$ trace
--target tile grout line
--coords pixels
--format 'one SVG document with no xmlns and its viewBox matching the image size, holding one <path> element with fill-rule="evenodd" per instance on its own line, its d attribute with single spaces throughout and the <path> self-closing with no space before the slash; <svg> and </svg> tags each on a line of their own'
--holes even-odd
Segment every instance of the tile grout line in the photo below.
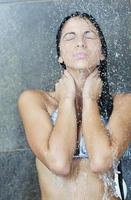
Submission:
<svg viewBox="0 0 131 200">
<path fill-rule="evenodd" d="M 30 3 L 43 3 L 52 2 L 52 3 L 60 0 L 30 0 L 24 1 L 26 0 L 21 0 L 19 1 L 15 0 L 11 2 L 7 1 L 2 1 L 4 2 L 0 1 L 0 5 L 7 4 L 17 4 Z"/>
<path fill-rule="evenodd" d="M 31 151 L 31 149 L 29 148 L 25 148 L 27 149 L 16 149 L 10 150 L 0 151 L 0 153 L 9 153 L 18 152 L 27 151 Z"/>
</svg>

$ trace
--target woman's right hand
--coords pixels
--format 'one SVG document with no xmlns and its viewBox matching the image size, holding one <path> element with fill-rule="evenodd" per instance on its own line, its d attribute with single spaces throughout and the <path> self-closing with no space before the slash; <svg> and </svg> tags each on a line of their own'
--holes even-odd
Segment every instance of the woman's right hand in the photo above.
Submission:
<svg viewBox="0 0 131 200">
<path fill-rule="evenodd" d="M 73 98 L 75 97 L 76 89 L 75 83 L 73 78 L 71 74 L 66 70 L 64 70 L 64 73 L 57 83 L 56 82 L 55 87 L 56 93 L 57 93 L 60 100 L 67 98 Z"/>
<path fill-rule="evenodd" d="M 84 85 L 83 90 L 83 98 L 87 99 L 88 98 L 93 99 L 91 100 L 96 100 L 96 101 L 100 98 L 102 90 L 103 83 L 100 77 L 98 69 L 96 68 L 87 78 Z"/>
</svg>

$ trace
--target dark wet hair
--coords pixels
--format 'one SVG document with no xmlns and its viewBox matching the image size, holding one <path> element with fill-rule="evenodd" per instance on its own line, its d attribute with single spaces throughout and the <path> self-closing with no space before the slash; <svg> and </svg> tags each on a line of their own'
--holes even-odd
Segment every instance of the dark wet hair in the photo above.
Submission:
<svg viewBox="0 0 131 200">
<path fill-rule="evenodd" d="M 98 102 L 99 108 L 100 113 L 103 118 L 107 121 L 108 121 L 113 109 L 113 99 L 109 92 L 109 87 L 107 75 L 107 47 L 105 39 L 101 29 L 99 25 L 96 21 L 94 17 L 91 15 L 89 15 L 86 13 L 75 12 L 68 16 L 64 18 L 58 30 L 56 37 L 57 52 L 58 58 L 60 55 L 60 47 L 59 47 L 61 36 L 62 30 L 65 24 L 69 19 L 73 17 L 77 17 L 77 16 L 84 19 L 88 19 L 94 26 L 98 32 L 101 44 L 101 49 L 103 54 L 105 58 L 104 60 L 100 61 L 100 65 L 97 66 L 100 72 L 100 77 L 103 83 L 103 86 L 101 95 Z M 120 162 L 118 166 L 118 171 L 122 172 L 118 174 L 118 180 L 120 188 L 122 200 L 124 200 L 123 180 L 122 167 L 122 163 L 120 159 Z M 64 63 L 61 64 L 64 69 L 66 69 L 66 67 Z"/>
<path fill-rule="evenodd" d="M 109 86 L 107 76 L 107 47 L 105 39 L 101 29 L 99 25 L 96 21 L 94 17 L 93 16 L 86 13 L 75 12 L 68 16 L 64 18 L 62 22 L 61 23 L 56 36 L 56 43 L 57 55 L 59 58 L 60 54 L 60 43 L 61 35 L 63 28 L 65 24 L 70 18 L 75 17 L 79 17 L 83 19 L 88 19 L 94 26 L 98 32 L 99 37 L 101 44 L 101 48 L 103 56 L 104 54 L 105 59 L 101 61 L 100 60 L 100 65 L 97 66 L 99 71 L 100 71 L 100 77 L 103 83 L 103 86 L 101 95 L 98 102 L 99 108 L 100 113 L 103 118 L 108 121 L 109 118 L 112 112 L 113 108 L 113 101 L 112 97 L 109 92 Z M 61 63 L 62 66 L 65 70 L 66 68 L 66 67 L 64 63 Z"/>
</svg>

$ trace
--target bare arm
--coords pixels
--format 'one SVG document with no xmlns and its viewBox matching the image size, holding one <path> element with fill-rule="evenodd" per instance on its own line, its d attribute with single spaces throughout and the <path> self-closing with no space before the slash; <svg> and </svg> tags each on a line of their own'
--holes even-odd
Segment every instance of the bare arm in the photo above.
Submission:
<svg viewBox="0 0 131 200">
<path fill-rule="evenodd" d="M 83 130 L 85 137 L 86 142 L 89 153 L 90 159 L 90 163 L 91 167 L 94 172 L 98 172 L 105 171 L 111 168 L 113 161 L 113 153 L 115 157 L 115 159 L 119 159 L 123 154 L 124 152 L 128 147 L 130 140 L 131 136 L 131 96 L 130 94 L 126 94 L 124 95 L 117 95 L 114 99 L 114 108 L 108 124 L 111 132 L 111 137 L 108 137 L 108 131 L 105 127 L 101 120 L 96 101 L 90 99 L 86 100 L 86 98 L 83 102 L 83 119 L 82 117 L 83 123 Z"/>
<path fill-rule="evenodd" d="M 23 122 L 28 142 L 31 148 L 34 153 L 48 168 L 56 173 L 63 174 L 63 175 L 69 172 L 73 153 L 75 149 L 76 141 L 76 119 L 75 115 L 74 102 L 70 99 L 66 99 L 61 102 L 59 106 L 59 112 L 55 127 L 53 127 L 50 120 L 50 117 L 46 109 L 46 107 L 43 103 L 41 95 L 34 91 L 26 91 L 20 95 L 18 103 L 19 110 L 21 118 Z"/>
<path fill-rule="evenodd" d="M 18 102 L 18 106 L 20 114 L 25 130 L 28 142 L 31 148 L 34 153 L 49 169 L 58 174 L 65 175 L 69 173 L 73 153 L 74 153 L 76 142 L 76 119 L 74 103 L 73 99 L 69 98 L 64 100 L 60 102 L 59 109 L 58 117 L 55 124 L 54 128 L 51 123 L 50 117 L 46 109 L 45 102 L 42 95 L 38 92 L 34 91 L 24 91 L 20 96 Z"/>
<path fill-rule="evenodd" d="M 68 98 L 66 98 L 60 101 L 59 108 L 58 117 L 50 138 L 49 143 L 49 149 L 52 155 L 53 155 L 53 159 L 56 159 L 61 162 L 63 159 L 63 165 L 68 166 L 68 168 L 69 170 L 72 162 L 72 158 L 76 147 L 77 131 L 76 117 L 76 113 L 74 103 L 74 99 Z"/>
</svg>

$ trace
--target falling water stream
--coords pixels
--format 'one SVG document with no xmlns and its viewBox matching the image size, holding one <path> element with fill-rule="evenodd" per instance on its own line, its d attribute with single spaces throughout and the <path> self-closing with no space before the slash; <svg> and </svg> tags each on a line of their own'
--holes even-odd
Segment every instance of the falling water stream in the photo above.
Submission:
<svg viewBox="0 0 131 200">
<path fill-rule="evenodd" d="M 61 1 L 57 1 L 53 4 L 57 7 L 59 18 L 60 20 L 57 19 L 58 26 L 62 19 L 69 13 L 76 11 L 89 12 L 89 14 L 91 14 L 95 17 L 97 16 L 99 20 L 101 19 L 102 21 L 100 25 L 104 22 L 105 25 L 109 27 L 110 30 L 118 30 L 115 32 L 110 34 L 114 34 L 113 37 L 115 52 L 113 53 L 112 49 L 112 45 L 107 37 L 107 44 L 110 49 L 110 54 L 114 57 L 112 58 L 116 60 L 120 59 L 122 63 L 118 62 L 119 66 L 112 65 L 112 68 L 111 68 L 114 78 L 119 77 L 119 79 L 114 85 L 114 81 L 110 81 L 110 86 L 115 88 L 115 92 L 120 92 L 121 90 L 125 90 L 126 86 L 124 82 L 124 77 L 123 79 L 122 75 L 118 76 L 119 69 L 124 76 L 125 71 L 123 71 L 118 67 L 120 67 L 126 64 L 124 60 L 122 59 L 123 53 L 121 53 L 121 48 L 119 38 L 117 34 L 120 32 L 120 28 L 118 24 L 120 23 L 120 20 L 119 13 L 114 9 L 118 7 L 119 2 L 110 0 L 113 5 L 114 3 L 113 7 L 110 3 L 107 10 L 104 0 L 100 1 L 98 6 L 98 8 L 96 4 L 94 9 L 94 0 L 91 1 L 91 0 L 87 2 L 83 0 L 80 1 L 70 1 L 72 2 L 67 1 L 63 2 Z M 110 195 L 111 194 L 114 196 L 118 197 L 118 195 L 116 189 L 116 184 L 114 180 L 114 175 L 120 173 L 117 169 L 118 166 L 120 161 L 116 159 L 115 152 L 114 148 L 112 151 L 113 163 L 112 170 L 108 171 L 109 172 L 99 174 L 99 178 L 103 180 L 104 186 L 104 192 L 103 199 L 101 200 L 110 200 L 109 194 Z M 52 50 L 51 48 L 49 57 L 52 64 L 52 66 L 54 61 L 53 59 L 53 55 L 56 59 L 56 55 L 54 55 Z M 78 199 L 76 188 L 74 188 L 73 195 L 75 195 L 71 198 L 75 199 Z M 105 36 L 109 35 L 108 31 L 109 30 L 105 29 Z M 55 32 L 52 27 L 56 27 L 56 23 L 55 25 L 51 25 L 51 29 Z M 59 187 L 64 187 L 62 181 L 60 185 L 59 183 Z M 125 33 L 123 30 L 123 37 L 126 37 Z M 56 16 L 56 13 L 52 13 L 52 16 Z M 83 172 L 82 177 L 86 176 Z M 111 63 L 110 60 L 111 58 L 108 59 L 109 63 Z M 111 134 L 109 127 L 108 126 L 109 132 Z M 128 46 L 126 46 L 126 51 L 128 48 Z M 90 11 L 94 12 L 96 13 L 91 13 Z M 115 24 L 114 21 L 118 21 Z M 110 23 L 109 20 L 109 16 L 110 18 Z M 57 184 L 57 179 L 56 182 Z"/>
<path fill-rule="evenodd" d="M 114 179 L 115 173 L 117 174 L 121 173 L 117 170 L 118 164 L 119 166 L 119 162 L 118 160 L 114 160 L 113 163 L 112 170 L 110 171 L 108 171 L 104 173 L 99 174 L 99 178 L 103 180 L 104 186 L 104 194 L 102 200 L 110 200 L 110 194 L 113 194 L 111 195 L 117 197 L 119 196 L 116 189 L 116 184 Z"/>
</svg>

